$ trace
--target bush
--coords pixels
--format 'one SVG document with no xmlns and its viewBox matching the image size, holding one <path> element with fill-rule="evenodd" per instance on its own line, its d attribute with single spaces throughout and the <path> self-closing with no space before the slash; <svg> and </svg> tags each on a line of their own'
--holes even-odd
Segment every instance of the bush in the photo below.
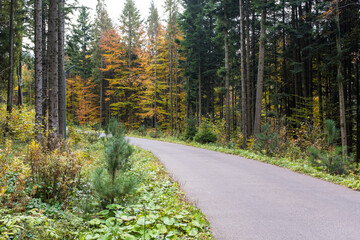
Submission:
<svg viewBox="0 0 360 240">
<path fill-rule="evenodd" d="M 106 157 L 103 163 L 103 166 L 95 170 L 93 185 L 97 194 L 104 204 L 104 208 L 109 203 L 114 203 L 116 198 L 122 200 L 126 195 L 131 193 L 135 190 L 137 183 L 137 178 L 128 171 L 131 167 L 130 157 L 133 152 L 132 146 L 128 144 L 121 132 L 119 125 L 114 122 L 109 126 L 109 130 L 113 135 L 108 144 L 107 149 Z"/>
<path fill-rule="evenodd" d="M 163 134 L 161 130 L 159 130 L 151 129 L 148 133 L 151 138 L 160 138 Z"/>
<path fill-rule="evenodd" d="M 142 136 L 146 136 L 147 133 L 145 125 L 141 125 L 135 132 L 136 134 Z"/>
<path fill-rule="evenodd" d="M 185 133 L 184 138 L 185 136 L 185 140 L 193 140 L 193 139 L 197 133 L 198 132 L 196 126 L 196 119 L 193 117 L 191 117 L 187 119 L 187 121 Z"/>
<path fill-rule="evenodd" d="M 85 161 L 72 152 L 69 146 L 72 145 L 68 142 L 60 142 L 59 147 L 53 151 L 50 151 L 46 148 L 42 147 L 42 145 L 33 141 L 29 146 L 26 161 L 30 167 L 33 184 L 37 186 L 37 190 L 35 196 L 40 198 L 45 201 L 57 200 L 61 200 L 66 204 L 67 197 L 73 195 L 73 194 L 80 183 L 81 177 L 81 170 Z"/>
<path fill-rule="evenodd" d="M 203 122 L 201 125 L 200 130 L 195 136 L 194 139 L 195 141 L 203 144 L 208 143 L 214 143 L 217 141 L 217 137 L 215 133 L 210 130 L 210 127 L 208 123 L 207 122 Z"/>
<path fill-rule="evenodd" d="M 12 144 L 10 140 L 6 140 L 5 147 L 2 151 L 0 148 L 0 206 L 4 206 L 11 207 L 15 211 L 19 211 L 23 210 L 27 202 L 30 200 L 33 193 L 31 186 L 28 184 L 31 172 L 29 166 L 25 164 L 22 160 L 17 157 L 12 157 L 11 161 L 10 159 L 12 148 Z"/>
<path fill-rule="evenodd" d="M 5 130 L 8 129 L 8 136 L 12 139 L 23 141 L 28 141 L 34 138 L 35 132 L 34 123 L 35 115 L 35 111 L 29 107 L 24 106 L 20 107 L 14 107 L 10 117 L 7 112 L 5 104 L 0 106 L 0 135 L 4 137 Z"/>
<path fill-rule="evenodd" d="M 308 151 L 310 155 L 309 158 L 310 163 L 314 166 L 326 171 L 331 174 L 337 174 L 341 175 L 343 174 L 347 174 L 351 168 L 352 160 L 352 158 L 347 156 L 343 156 L 343 152 L 341 147 L 335 147 L 337 148 L 333 151 L 322 151 L 313 147 L 309 147 Z"/>
<path fill-rule="evenodd" d="M 256 140 L 254 145 L 254 149 L 259 152 L 263 152 L 267 155 L 271 156 L 278 151 L 279 147 L 279 138 L 277 133 L 275 132 L 271 132 L 270 125 L 268 124 L 264 124 L 261 128 L 261 133 L 256 135 Z"/>
<path fill-rule="evenodd" d="M 335 122 L 332 120 L 325 120 L 325 134 L 328 147 L 323 151 L 315 147 L 307 148 L 310 155 L 309 158 L 310 163 L 314 166 L 322 169 L 332 174 L 347 174 L 351 167 L 352 161 L 352 157 L 344 156 L 343 152 L 342 147 L 335 146 L 338 138 L 338 131 L 335 126 Z"/>
</svg>

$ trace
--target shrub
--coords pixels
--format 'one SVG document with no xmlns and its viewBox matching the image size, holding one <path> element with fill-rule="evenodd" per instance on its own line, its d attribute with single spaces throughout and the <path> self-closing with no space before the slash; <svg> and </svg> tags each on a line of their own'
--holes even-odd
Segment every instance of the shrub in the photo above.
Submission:
<svg viewBox="0 0 360 240">
<path fill-rule="evenodd" d="M 146 136 L 147 133 L 145 125 L 141 125 L 136 131 L 135 133 L 141 136 Z"/>
<path fill-rule="evenodd" d="M 198 132 L 196 126 L 196 119 L 193 117 L 191 117 L 187 119 L 187 122 L 185 132 L 185 136 L 184 134 L 185 140 L 193 140 L 193 139 L 197 133 Z"/>
<path fill-rule="evenodd" d="M 200 131 L 195 135 L 194 139 L 195 141 L 203 144 L 206 143 L 214 143 L 217 141 L 217 137 L 215 133 L 210 130 L 210 127 L 208 123 L 206 122 L 204 122 L 201 124 Z"/>
<path fill-rule="evenodd" d="M 0 206 L 4 205 L 13 208 L 14 211 L 18 211 L 23 210 L 26 204 L 31 198 L 33 192 L 31 186 L 28 184 L 31 172 L 29 166 L 25 164 L 22 160 L 17 157 L 12 157 L 10 161 L 10 157 L 12 149 L 12 145 L 11 141 L 7 140 L 6 141 L 4 150 L 0 150 Z"/>
<path fill-rule="evenodd" d="M 34 125 L 35 113 L 34 109 L 25 106 L 19 107 L 14 107 L 12 112 L 10 116 L 8 114 L 6 110 L 6 106 L 1 104 L 0 109 L 0 135 L 3 136 L 7 127 L 8 133 L 9 131 L 8 138 L 24 141 L 28 141 L 33 139 L 35 132 Z"/>
<path fill-rule="evenodd" d="M 316 148 L 312 147 L 311 146 L 308 150 L 309 154 L 310 154 L 309 159 L 310 162 L 313 166 L 318 167 L 326 171 L 331 174 L 347 174 L 351 167 L 352 162 L 352 158 L 347 156 L 343 156 L 342 148 L 340 147 L 336 147 L 335 150 L 331 151 L 322 151 Z"/>
<path fill-rule="evenodd" d="M 150 137 L 155 138 L 160 138 L 163 134 L 161 130 L 159 130 L 151 129 L 148 133 Z"/>
<path fill-rule="evenodd" d="M 108 144 L 107 149 L 106 157 L 103 163 L 103 166 L 95 170 L 93 185 L 96 192 L 105 205 L 108 203 L 114 203 L 116 198 L 120 200 L 124 198 L 128 194 L 132 193 L 134 191 L 137 184 L 137 178 L 128 171 L 131 167 L 130 157 L 133 152 L 133 148 L 125 139 L 120 130 L 113 128 L 119 128 L 119 125 L 113 122 L 113 124 L 109 125 L 109 130 L 113 135 Z"/>
<path fill-rule="evenodd" d="M 65 203 L 68 196 L 72 195 L 80 184 L 81 176 L 81 170 L 85 161 L 72 152 L 70 148 L 70 143 L 66 142 L 60 142 L 59 147 L 53 151 L 49 151 L 40 144 L 33 141 L 29 146 L 26 160 L 31 169 L 33 183 L 37 186 L 36 196 L 46 201 L 55 200 L 61 200 Z"/>
<path fill-rule="evenodd" d="M 344 156 L 342 148 L 335 145 L 338 138 L 338 131 L 335 126 L 335 122 L 332 120 L 325 120 L 325 132 L 326 140 L 328 147 L 323 151 L 313 146 L 307 149 L 310 155 L 309 158 L 311 165 L 321 168 L 331 174 L 346 174 L 350 170 L 352 162 L 352 157 Z"/>
<path fill-rule="evenodd" d="M 271 156 L 278 151 L 279 147 L 279 138 L 277 133 L 276 132 L 272 132 L 269 124 L 263 124 L 261 128 L 261 133 L 256 135 L 256 140 L 254 145 L 254 149 L 259 152 L 263 152 L 266 154 Z"/>
</svg>

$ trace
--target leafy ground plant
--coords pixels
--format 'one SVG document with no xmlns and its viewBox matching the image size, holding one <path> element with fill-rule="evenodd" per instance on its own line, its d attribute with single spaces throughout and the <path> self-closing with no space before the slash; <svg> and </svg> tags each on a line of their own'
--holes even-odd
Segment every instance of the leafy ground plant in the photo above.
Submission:
<svg viewBox="0 0 360 240">
<path fill-rule="evenodd" d="M 133 169 L 134 173 L 143 176 L 143 182 L 139 187 L 136 193 L 135 200 L 131 203 L 127 205 L 111 204 L 107 205 L 106 209 L 93 214 L 92 218 L 88 223 L 91 227 L 89 230 L 81 235 L 80 239 L 213 239 L 211 233 L 209 224 L 202 213 L 185 199 L 184 194 L 180 189 L 178 184 L 171 179 L 164 169 L 164 168 L 152 154 L 138 149 L 133 157 L 141 160 L 135 161 Z"/>
</svg>

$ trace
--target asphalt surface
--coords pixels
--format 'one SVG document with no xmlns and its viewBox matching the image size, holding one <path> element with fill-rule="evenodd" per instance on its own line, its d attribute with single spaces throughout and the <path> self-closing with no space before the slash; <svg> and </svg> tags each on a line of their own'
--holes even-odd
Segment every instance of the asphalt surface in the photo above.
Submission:
<svg viewBox="0 0 360 240">
<path fill-rule="evenodd" d="M 360 240 L 360 193 L 344 187 L 307 176 L 282 168 L 268 164 L 236 156 L 175 144 L 136 138 L 128 138 L 131 144 L 153 152 L 165 166 L 169 173 L 180 183 L 188 198 L 196 203 L 209 220 L 215 239 L 254 240 L 274 240 L 278 239 L 291 240 L 299 239 L 332 240 Z"/>
</svg>

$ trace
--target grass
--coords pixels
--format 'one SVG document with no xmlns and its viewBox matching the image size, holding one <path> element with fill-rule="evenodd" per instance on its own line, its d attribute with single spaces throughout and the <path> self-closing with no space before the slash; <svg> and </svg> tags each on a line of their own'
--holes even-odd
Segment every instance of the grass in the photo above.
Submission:
<svg viewBox="0 0 360 240">
<path fill-rule="evenodd" d="M 251 151 L 247 150 L 231 148 L 227 148 L 223 146 L 216 144 L 202 144 L 192 141 L 187 142 L 179 139 L 175 137 L 167 136 L 154 139 L 148 136 L 140 136 L 132 133 L 127 136 L 130 136 L 149 139 L 168 142 L 176 143 L 199 148 L 220 152 L 228 154 L 236 155 L 247 158 L 256 160 L 289 169 L 293 171 L 309 175 L 313 177 L 321 179 L 330 182 L 338 184 L 345 186 L 354 190 L 360 191 L 360 180 L 358 175 L 351 173 L 347 175 L 332 175 L 314 167 L 309 164 L 308 161 L 301 159 L 292 160 L 288 158 L 276 157 L 271 157 Z"/>
</svg>

